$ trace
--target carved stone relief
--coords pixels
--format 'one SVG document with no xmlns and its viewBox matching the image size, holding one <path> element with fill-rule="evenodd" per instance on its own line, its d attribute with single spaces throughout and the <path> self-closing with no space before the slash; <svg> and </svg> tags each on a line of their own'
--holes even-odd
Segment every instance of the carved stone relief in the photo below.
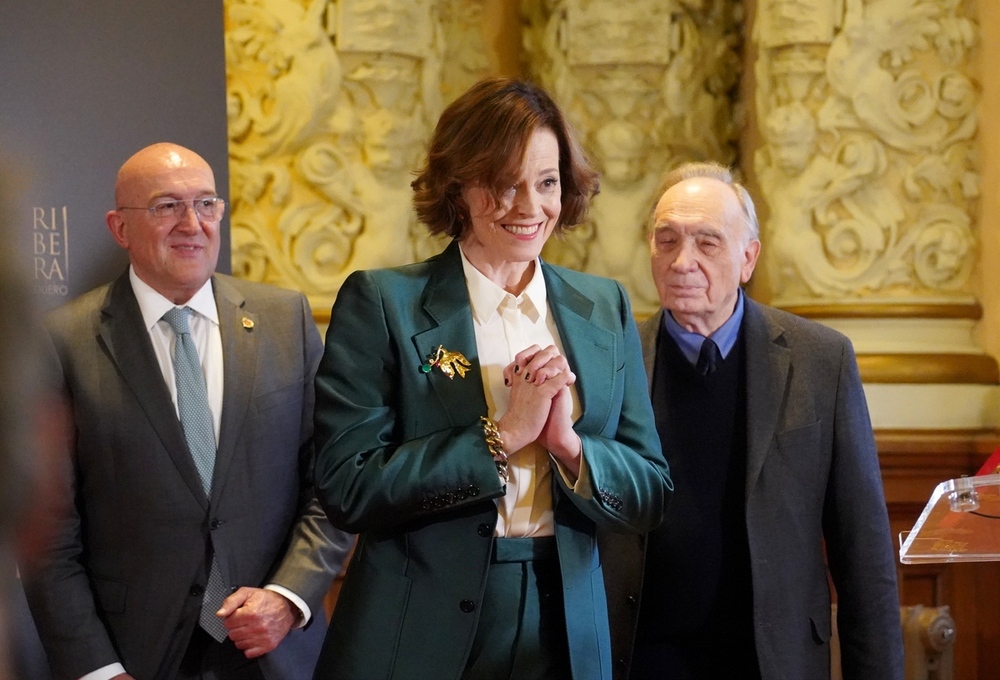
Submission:
<svg viewBox="0 0 1000 680">
<path fill-rule="evenodd" d="M 765 144 L 755 157 L 755 167 L 770 214 L 764 232 L 775 305 L 790 305 L 832 301 L 890 302 L 917 299 L 930 303 L 970 301 L 969 277 L 976 247 L 974 227 L 979 184 L 973 145 L 977 127 L 978 84 L 970 74 L 969 53 L 979 32 L 966 3 L 954 0 L 761 0 L 755 38 L 761 53 L 756 66 L 758 107 Z"/>
<path fill-rule="evenodd" d="M 978 183 L 973 144 L 977 128 L 978 84 L 970 74 L 969 53 L 979 32 L 966 0 L 759 0 L 755 38 L 759 46 L 757 106 L 765 144 L 754 160 L 769 215 L 765 230 L 767 265 L 778 305 L 831 300 L 968 299 Z M 411 212 L 409 182 L 441 107 L 490 70 L 482 30 L 485 0 L 226 0 L 231 152 L 233 259 L 236 274 L 304 290 L 321 310 L 332 300 L 345 275 L 357 268 L 398 264 L 424 258 L 443 245 L 427 238 Z M 604 176 L 587 224 L 546 248 L 546 258 L 623 281 L 641 314 L 658 306 L 646 263 L 644 230 L 662 172 L 684 160 L 709 158 L 733 163 L 738 115 L 731 98 L 738 76 L 739 6 L 737 0 L 522 0 L 524 50 L 529 74 L 549 88 L 568 113 Z"/>
<path fill-rule="evenodd" d="M 649 269 L 646 229 L 662 174 L 682 161 L 711 159 L 728 164 L 734 161 L 737 135 L 732 95 L 740 74 L 739 45 L 740 3 L 733 0 L 636 0 L 626 3 L 615 0 L 524 0 L 521 7 L 526 20 L 524 43 L 530 75 L 548 89 L 567 112 L 584 145 L 602 171 L 602 188 L 591 209 L 588 222 L 560 239 L 549 240 L 545 258 L 574 268 L 618 279 L 628 290 L 636 312 L 647 315 L 660 307 Z"/>
<path fill-rule="evenodd" d="M 317 311 L 328 309 L 344 278 L 355 269 L 399 265 L 427 257 L 443 247 L 443 242 L 429 238 L 412 213 L 410 184 L 427 138 L 446 100 L 486 73 L 478 21 L 483 0 L 227 0 L 226 46 L 232 191 L 232 253 L 234 273 L 245 278 L 266 281 L 306 292 Z"/>
</svg>

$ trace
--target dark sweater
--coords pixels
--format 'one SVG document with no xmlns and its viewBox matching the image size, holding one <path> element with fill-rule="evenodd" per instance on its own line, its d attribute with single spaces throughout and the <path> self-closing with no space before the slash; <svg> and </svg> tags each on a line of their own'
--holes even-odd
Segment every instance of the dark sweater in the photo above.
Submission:
<svg viewBox="0 0 1000 680">
<path fill-rule="evenodd" d="M 705 678 L 716 677 L 759 678 L 753 634 L 752 586 L 745 516 L 746 443 L 746 388 L 743 332 L 729 355 L 710 376 L 701 376 L 685 357 L 668 333 L 660 332 L 655 365 L 652 399 L 661 441 L 676 487 L 665 523 L 648 537 L 646 567 L 636 645 L 631 678 Z"/>
</svg>

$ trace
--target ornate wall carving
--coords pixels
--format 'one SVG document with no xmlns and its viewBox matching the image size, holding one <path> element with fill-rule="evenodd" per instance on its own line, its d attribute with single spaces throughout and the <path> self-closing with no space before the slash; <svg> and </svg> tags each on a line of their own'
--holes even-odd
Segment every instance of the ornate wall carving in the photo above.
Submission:
<svg viewBox="0 0 1000 680">
<path fill-rule="evenodd" d="M 766 142 L 753 162 L 768 211 L 764 271 L 773 278 L 774 303 L 789 306 L 814 302 L 970 301 L 969 274 L 975 251 L 975 207 L 979 189 L 973 148 L 979 85 L 970 73 L 969 56 L 977 31 L 967 0 L 758 0 L 757 110 Z M 486 0 L 226 0 L 232 187 L 233 263 L 237 274 L 304 290 L 321 310 L 329 305 L 346 274 L 358 268 L 393 265 L 425 258 L 443 245 L 427 238 L 411 212 L 409 181 L 441 108 L 491 68 L 482 32 Z M 623 281 L 640 315 L 658 306 L 646 262 L 645 227 L 661 173 L 685 159 L 735 161 L 739 113 L 732 99 L 739 72 L 740 3 L 735 0 L 521 0 L 525 72 L 549 88 L 567 111 L 604 178 L 587 224 L 546 248 L 547 259 Z"/>
<path fill-rule="evenodd" d="M 740 3 L 729 0 L 636 0 L 626 3 L 615 0 L 525 0 L 521 5 L 526 21 L 524 44 L 530 75 L 553 93 L 579 131 L 581 140 L 602 171 L 602 188 L 591 209 L 588 222 L 560 240 L 551 239 L 544 254 L 548 259 L 584 271 L 619 279 L 627 288 L 637 313 L 648 314 L 660 307 L 650 272 L 645 231 L 662 174 L 682 161 L 710 159 L 733 163 L 738 132 L 732 96 L 740 74 L 739 43 Z"/>
<path fill-rule="evenodd" d="M 978 31 L 968 3 L 959 0 L 760 0 L 755 36 L 760 53 L 756 66 L 758 114 L 766 144 L 755 156 L 755 169 L 771 216 L 765 227 L 767 263 L 775 304 L 789 306 L 827 302 L 891 303 L 900 301 L 930 303 L 972 302 L 969 277 L 976 250 L 975 223 L 979 184 L 974 147 L 979 86 L 971 74 L 970 55 Z"/>
<path fill-rule="evenodd" d="M 226 0 L 226 43 L 232 191 L 232 255 L 235 274 L 304 291 L 318 311 L 328 309 L 345 276 L 356 269 L 404 264 L 427 256 L 443 247 L 427 236 L 412 214 L 409 185 L 427 139 L 447 97 L 454 97 L 485 72 L 478 20 L 484 0 Z"/>
<path fill-rule="evenodd" d="M 426 140 L 443 106 L 491 69 L 483 34 L 485 0 L 227 0 L 227 56 L 232 184 L 232 255 L 236 275 L 303 290 L 320 311 L 328 307 L 345 276 L 355 269 L 394 265 L 422 259 L 444 245 L 426 236 L 411 210 L 409 184 Z M 568 110 L 604 174 L 603 190 L 586 225 L 545 252 L 548 258 L 580 269 L 617 278 L 627 286 L 638 312 L 652 312 L 658 305 L 648 268 L 644 229 L 661 173 L 679 161 L 697 158 L 733 161 L 737 133 L 730 96 L 739 74 L 737 1 L 647 0 L 625 4 L 605 0 L 527 0 L 521 4 L 526 23 L 523 36 L 530 71 Z"/>
</svg>

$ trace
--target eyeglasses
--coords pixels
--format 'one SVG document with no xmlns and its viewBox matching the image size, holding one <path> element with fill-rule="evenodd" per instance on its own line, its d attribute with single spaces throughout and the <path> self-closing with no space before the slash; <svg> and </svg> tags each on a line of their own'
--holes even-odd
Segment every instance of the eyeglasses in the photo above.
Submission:
<svg viewBox="0 0 1000 680">
<path fill-rule="evenodd" d="M 162 201 L 150 207 L 135 207 L 119 206 L 117 210 L 146 210 L 155 218 L 159 220 L 175 219 L 179 221 L 184 215 L 187 209 L 191 208 L 200 219 L 208 221 L 217 221 L 222 218 L 225 207 L 225 201 L 221 197 L 208 197 L 185 200 L 173 199 Z"/>
</svg>

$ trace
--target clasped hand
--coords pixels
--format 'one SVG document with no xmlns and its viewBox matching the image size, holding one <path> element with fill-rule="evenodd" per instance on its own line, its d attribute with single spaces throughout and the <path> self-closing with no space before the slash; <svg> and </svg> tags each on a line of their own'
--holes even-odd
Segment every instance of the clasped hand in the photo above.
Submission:
<svg viewBox="0 0 1000 680">
<path fill-rule="evenodd" d="M 229 637 L 238 649 L 242 650 L 248 659 L 256 658 L 274 650 L 289 632 L 296 621 L 295 610 L 288 599 L 276 592 L 264 589 L 248 587 L 242 587 L 226 598 L 216 615 L 221 617 L 229 633 Z M 114 676 L 111 680 L 134 680 L 133 676 L 127 673 Z"/>
<path fill-rule="evenodd" d="M 255 658 L 274 650 L 289 632 L 295 623 L 297 609 L 282 595 L 271 590 L 247 587 L 242 587 L 228 596 L 217 614 L 222 618 L 225 626 L 229 631 L 229 637 L 238 649 L 242 650 L 247 658 Z"/>
<path fill-rule="evenodd" d="M 572 414 L 572 398 L 568 387 L 576 382 L 576 377 L 565 358 L 553 344 L 545 348 L 533 345 L 516 355 L 513 362 L 503 369 L 504 382 L 511 389 L 508 409 L 496 424 L 507 453 L 513 453 L 536 441 L 546 449 L 575 477 L 579 474 L 582 441 L 573 429 Z"/>
</svg>

